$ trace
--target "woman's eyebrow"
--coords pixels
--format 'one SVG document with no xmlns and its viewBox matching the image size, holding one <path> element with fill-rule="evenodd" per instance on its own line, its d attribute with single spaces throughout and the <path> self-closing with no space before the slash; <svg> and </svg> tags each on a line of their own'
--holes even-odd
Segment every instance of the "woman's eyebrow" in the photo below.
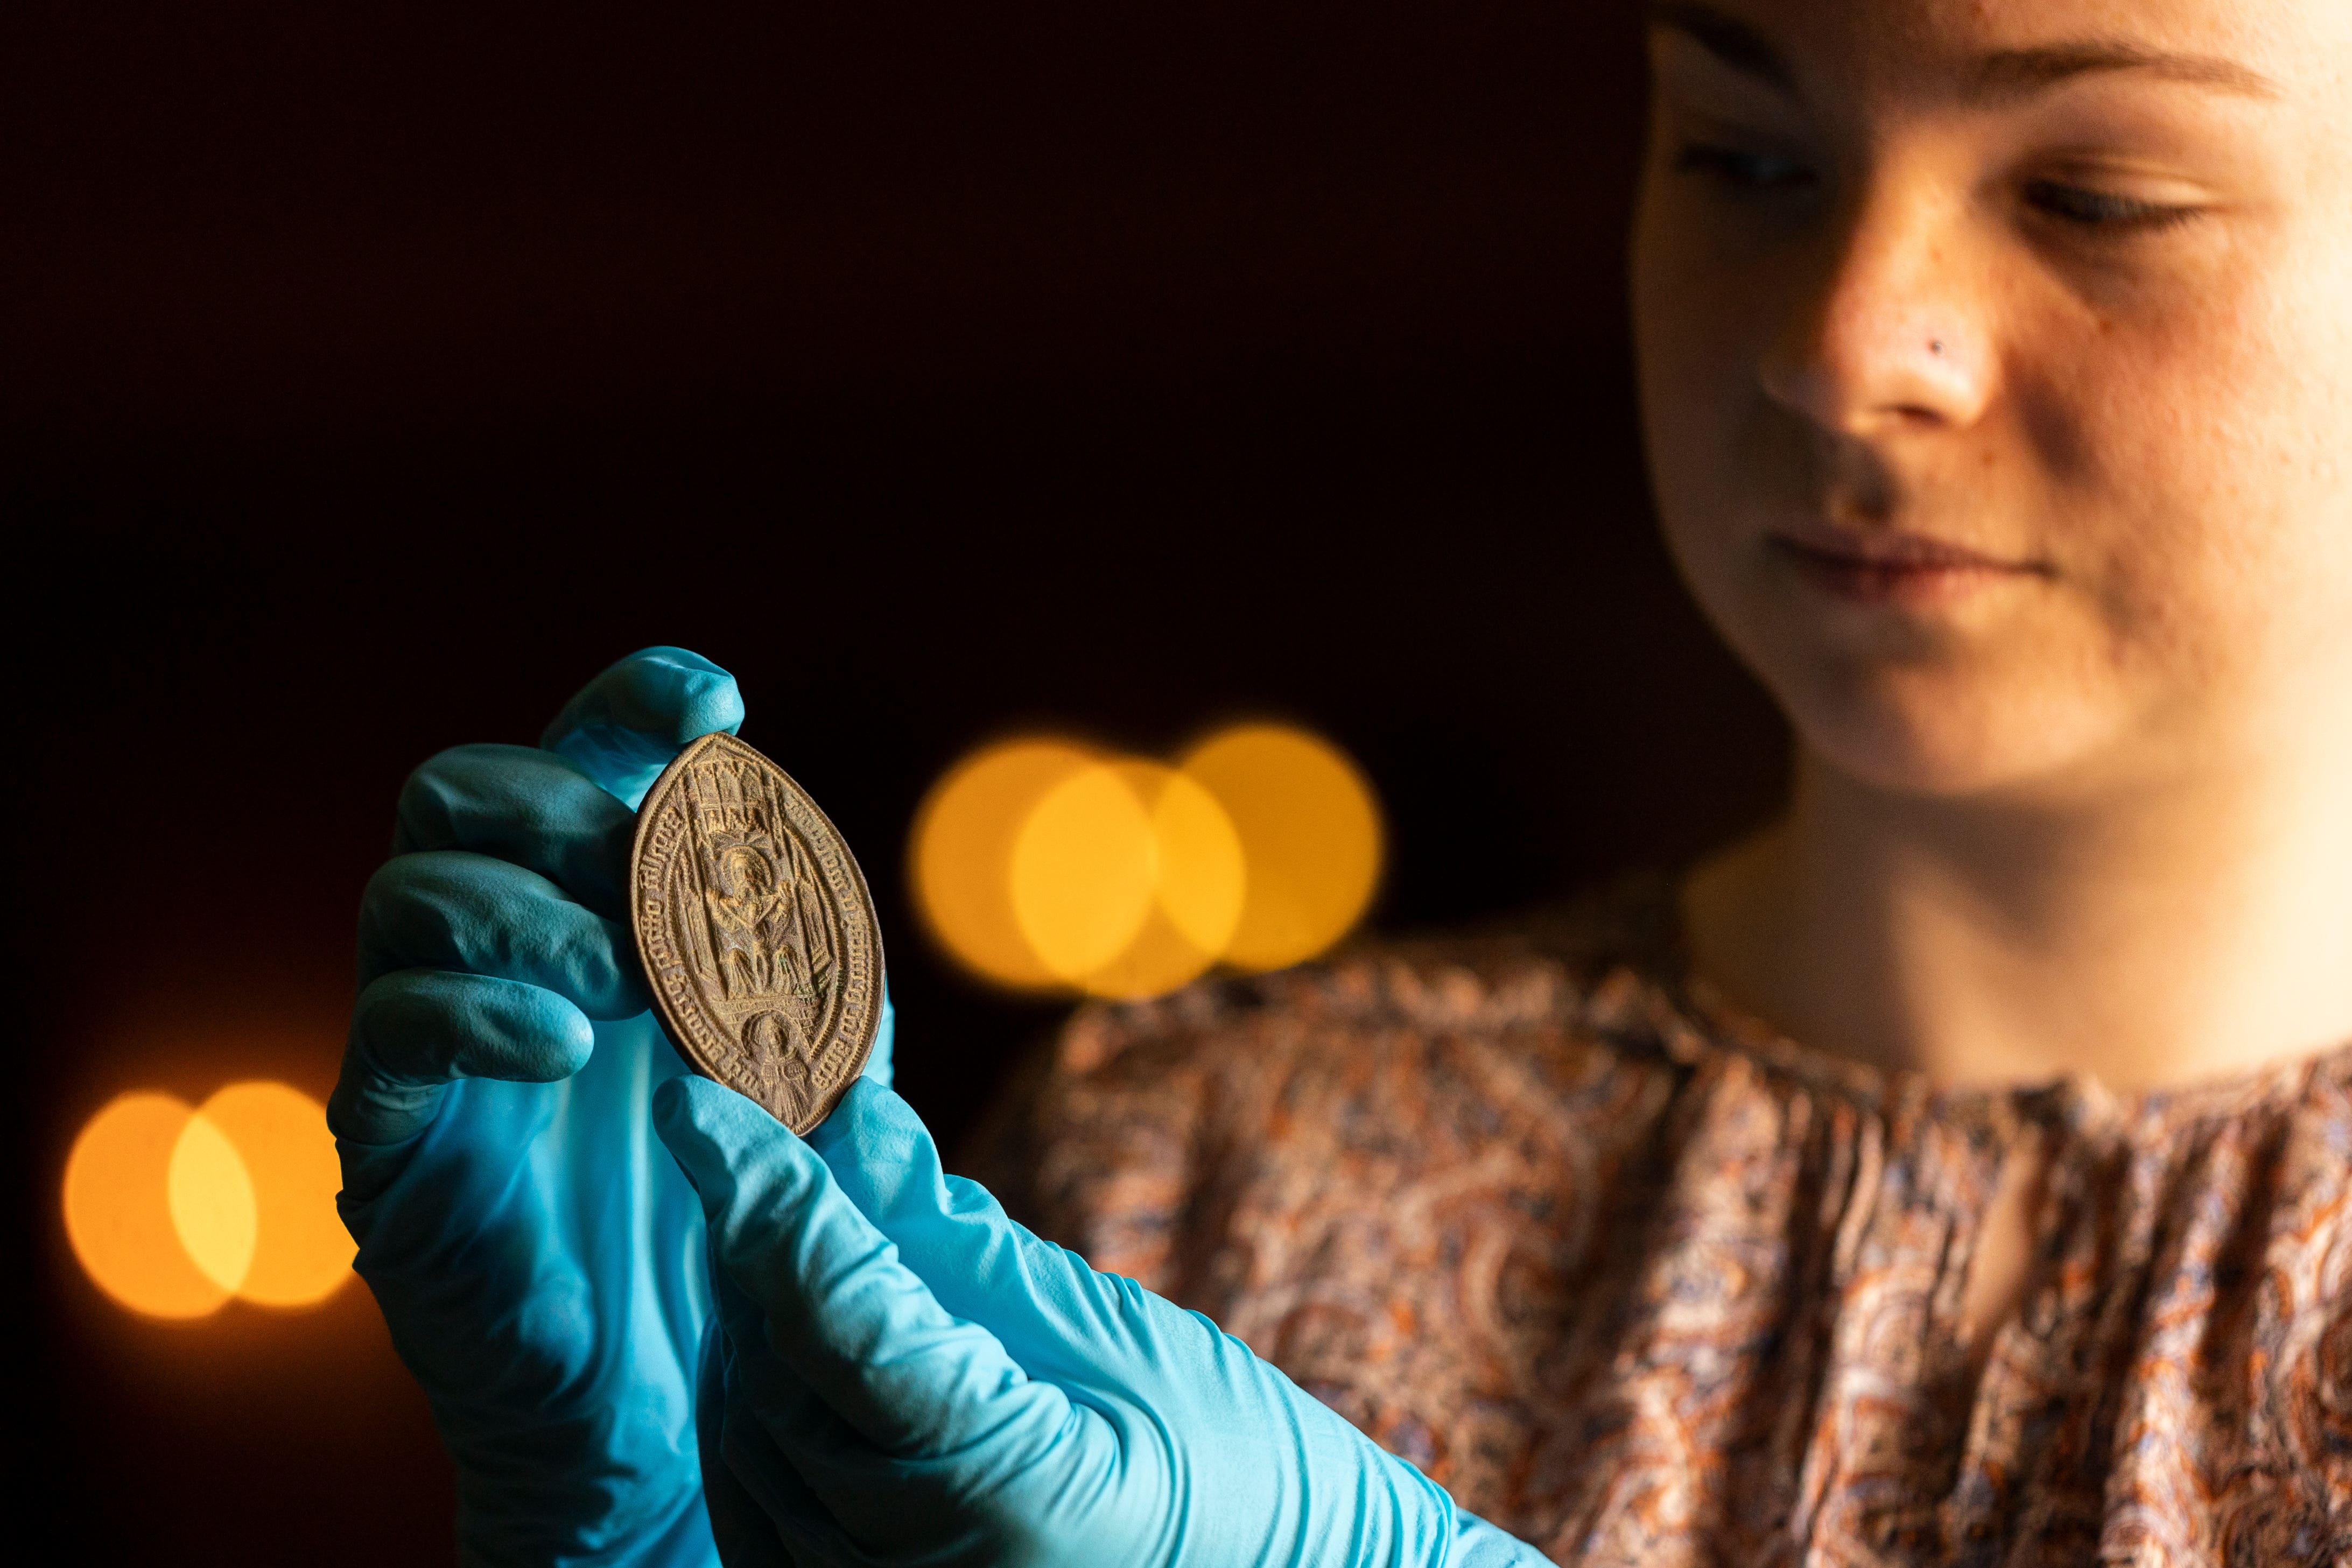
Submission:
<svg viewBox="0 0 2352 1568">
<path fill-rule="evenodd" d="M 2247 67 L 2222 57 L 2157 51 L 2122 40 L 2089 39 L 2021 50 L 2004 51 L 1983 57 L 1972 71 L 1969 97 L 1980 100 L 2022 98 L 2082 76 L 2105 72 L 2135 71 L 2243 96 L 2275 99 L 2284 95 L 2277 82 Z"/>
<path fill-rule="evenodd" d="M 1965 75 L 1964 98 L 1976 102 L 2011 100 L 2030 96 L 2079 77 L 2105 72 L 2135 71 L 2243 96 L 2274 99 L 2284 95 L 2279 84 L 2250 68 L 2224 57 L 2158 51 L 2124 40 L 2093 38 L 1990 54 L 1974 62 Z M 1648 8 L 1651 26 L 1682 32 L 1727 67 L 1785 91 L 1796 91 L 1795 76 L 1779 50 L 1751 25 L 1696 0 L 1654 0 Z"/>
<path fill-rule="evenodd" d="M 1790 93 L 1796 90 L 1795 78 L 1778 50 L 1750 25 L 1694 0 L 1654 0 L 1649 6 L 1650 26 L 1682 32 L 1729 68 Z"/>
</svg>

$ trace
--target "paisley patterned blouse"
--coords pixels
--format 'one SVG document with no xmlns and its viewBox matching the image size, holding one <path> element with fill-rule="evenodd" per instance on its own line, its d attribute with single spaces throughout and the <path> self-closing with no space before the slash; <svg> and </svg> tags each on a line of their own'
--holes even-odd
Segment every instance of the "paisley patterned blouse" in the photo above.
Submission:
<svg viewBox="0 0 2352 1568">
<path fill-rule="evenodd" d="M 1214 1319 L 1482 1515 L 1569 1564 L 2345 1564 L 2352 1549 L 2352 1048 L 2234 1079 L 2126 1101 L 2080 1079 L 2021 1092 L 1948 1092 L 1804 1050 L 1734 1014 L 1685 975 L 1663 883 L 1597 900 L 1552 925 L 1460 943 L 1370 946 L 1325 965 L 1079 1014 L 965 1161 L 1034 1228 Z M 1974 1366 L 1957 1323 L 1971 1248 L 2008 1148 L 2038 1130 L 2050 1154 L 2022 1303 Z"/>
</svg>

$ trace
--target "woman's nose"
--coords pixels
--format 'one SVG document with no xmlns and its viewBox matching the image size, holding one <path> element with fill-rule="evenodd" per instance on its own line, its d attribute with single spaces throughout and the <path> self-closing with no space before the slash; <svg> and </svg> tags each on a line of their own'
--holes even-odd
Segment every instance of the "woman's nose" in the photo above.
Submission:
<svg viewBox="0 0 2352 1568">
<path fill-rule="evenodd" d="M 1957 214 L 1943 214 L 1935 201 L 1889 192 L 1860 201 L 1841 227 L 1826 235 L 1809 276 L 1799 280 L 1759 374 L 1768 395 L 1827 431 L 1858 437 L 1922 428 L 1964 428 L 1977 422 L 1991 400 L 1996 361 L 1990 312 Z"/>
</svg>

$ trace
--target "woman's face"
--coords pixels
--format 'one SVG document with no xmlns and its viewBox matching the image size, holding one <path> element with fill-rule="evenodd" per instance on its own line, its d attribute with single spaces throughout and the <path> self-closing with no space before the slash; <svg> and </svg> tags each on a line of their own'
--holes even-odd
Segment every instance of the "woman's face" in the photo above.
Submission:
<svg viewBox="0 0 2352 1568">
<path fill-rule="evenodd" d="M 1655 111 L 1633 246 L 1635 320 L 1649 458 L 1670 547 L 1706 612 L 1831 764 L 1881 787 L 1942 795 L 2096 785 L 2240 758 L 2321 723 L 2352 724 L 2352 0 L 1702 0 L 1654 8 Z"/>
</svg>

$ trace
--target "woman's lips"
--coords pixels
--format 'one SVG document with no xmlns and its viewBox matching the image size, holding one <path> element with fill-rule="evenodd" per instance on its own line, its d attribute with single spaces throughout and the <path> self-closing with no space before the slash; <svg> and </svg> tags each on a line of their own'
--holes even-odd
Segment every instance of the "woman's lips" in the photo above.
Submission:
<svg viewBox="0 0 2352 1568">
<path fill-rule="evenodd" d="M 1818 526 L 1777 528 L 1767 538 L 1778 555 L 1791 563 L 1805 580 L 1838 597 L 1858 602 L 1922 608 L 1948 603 L 2001 582 L 2042 574 L 2039 566 L 2003 559 L 1927 536 L 1901 533 L 1862 533 Z"/>
</svg>

